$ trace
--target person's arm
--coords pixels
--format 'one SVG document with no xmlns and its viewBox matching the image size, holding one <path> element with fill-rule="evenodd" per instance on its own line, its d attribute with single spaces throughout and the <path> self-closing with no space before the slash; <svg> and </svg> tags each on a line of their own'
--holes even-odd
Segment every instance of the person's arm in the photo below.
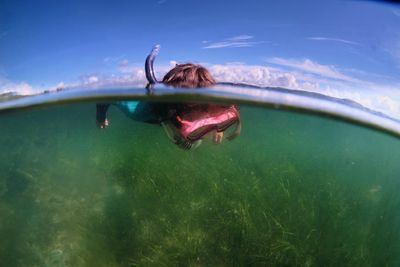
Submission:
<svg viewBox="0 0 400 267">
<path fill-rule="evenodd" d="M 109 124 L 108 120 L 107 119 L 107 111 L 110 105 L 111 104 L 98 103 L 100 104 L 96 104 L 96 125 L 101 129 L 102 129 L 106 128 Z"/>
</svg>

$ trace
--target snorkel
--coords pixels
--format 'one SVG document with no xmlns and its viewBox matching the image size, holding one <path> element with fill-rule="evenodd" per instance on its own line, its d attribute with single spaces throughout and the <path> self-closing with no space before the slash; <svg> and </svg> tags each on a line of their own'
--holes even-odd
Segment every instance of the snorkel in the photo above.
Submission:
<svg viewBox="0 0 400 267">
<path fill-rule="evenodd" d="M 154 84 L 158 83 L 154 73 L 154 61 L 159 52 L 160 48 L 160 45 L 156 44 L 152 49 L 150 53 L 147 57 L 145 63 L 145 71 L 146 77 L 148 81 L 148 85 L 147 83 L 146 88 L 151 94 L 153 92 Z"/>
</svg>

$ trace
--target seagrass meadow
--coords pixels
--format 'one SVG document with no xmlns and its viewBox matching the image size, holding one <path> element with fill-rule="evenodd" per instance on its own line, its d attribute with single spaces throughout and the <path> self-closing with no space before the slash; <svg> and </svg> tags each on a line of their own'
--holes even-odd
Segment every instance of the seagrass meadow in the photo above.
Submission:
<svg viewBox="0 0 400 267">
<path fill-rule="evenodd" d="M 384 133 L 324 117 L 259 107 L 241 106 L 242 134 L 235 139 L 218 145 L 206 141 L 194 151 L 185 151 L 171 143 L 160 126 L 134 122 L 112 106 L 109 112 L 110 127 L 104 130 L 97 129 L 95 122 L 95 103 L 77 103 L 0 113 L 0 266 L 274 266 L 400 266 L 400 140 Z"/>
</svg>

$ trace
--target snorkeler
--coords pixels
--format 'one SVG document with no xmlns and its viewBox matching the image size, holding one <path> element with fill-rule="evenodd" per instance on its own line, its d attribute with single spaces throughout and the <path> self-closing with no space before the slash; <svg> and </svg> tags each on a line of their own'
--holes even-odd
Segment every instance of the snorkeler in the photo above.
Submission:
<svg viewBox="0 0 400 267">
<path fill-rule="evenodd" d="M 239 113 L 235 105 L 230 105 L 200 104 L 194 103 L 157 103 L 137 101 L 121 101 L 114 104 L 128 116 L 133 120 L 143 122 L 162 125 L 168 136 L 175 144 L 184 149 L 189 149 L 196 148 L 202 141 L 205 136 L 211 136 L 215 144 L 220 144 L 224 137 L 224 132 L 229 128 L 236 126 L 232 135 L 228 136 L 226 139 L 231 140 L 240 133 L 240 124 Z M 207 69 L 202 66 L 188 63 L 177 65 L 164 76 L 162 83 L 165 85 L 177 88 L 199 88 L 210 87 L 217 84 Z M 146 68 L 146 76 L 149 82 L 147 89 L 152 90 L 154 84 L 158 82 L 154 76 L 153 63 L 155 56 L 159 48 L 157 45 L 146 59 L 145 70 Z M 107 117 L 107 111 L 110 104 L 97 104 L 96 109 L 96 122 L 99 128 L 106 128 L 109 124 Z"/>
</svg>

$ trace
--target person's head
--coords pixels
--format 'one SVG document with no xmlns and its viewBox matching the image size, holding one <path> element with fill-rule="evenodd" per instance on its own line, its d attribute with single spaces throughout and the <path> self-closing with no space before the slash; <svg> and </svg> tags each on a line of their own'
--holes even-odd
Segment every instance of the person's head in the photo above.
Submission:
<svg viewBox="0 0 400 267">
<path fill-rule="evenodd" d="M 188 63 L 186 64 L 180 64 L 175 67 L 168 72 L 164 77 L 162 81 L 165 85 L 181 88 L 194 88 L 209 87 L 215 85 L 215 81 L 207 69 L 199 65 Z"/>
</svg>

